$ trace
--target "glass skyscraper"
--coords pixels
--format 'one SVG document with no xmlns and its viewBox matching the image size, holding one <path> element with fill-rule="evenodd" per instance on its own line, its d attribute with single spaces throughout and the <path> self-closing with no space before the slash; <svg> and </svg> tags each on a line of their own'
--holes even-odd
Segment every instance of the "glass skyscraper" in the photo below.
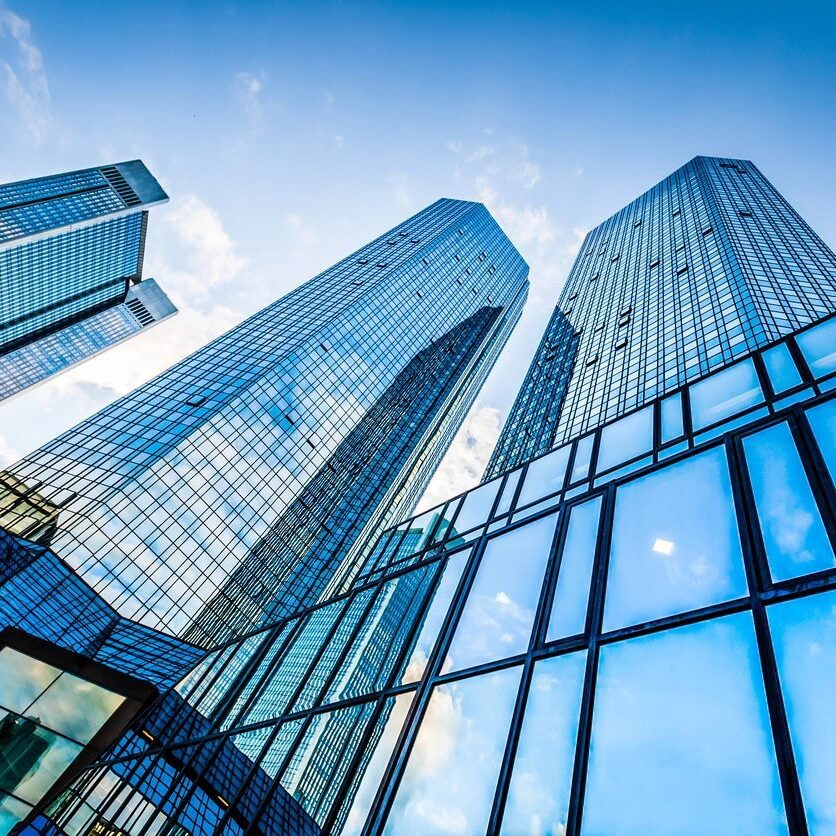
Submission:
<svg viewBox="0 0 836 836">
<path fill-rule="evenodd" d="M 6 398 L 93 355 L 176 312 L 156 283 L 141 284 L 149 208 L 169 201 L 166 194 L 142 162 L 137 160 L 0 185 L 0 399 Z"/>
<path fill-rule="evenodd" d="M 318 600 L 290 614 L 268 606 L 258 627 L 215 645 L 131 720 L 124 734 L 79 776 L 56 788 L 26 832 L 80 834 L 512 834 L 827 833 L 834 827 L 836 747 L 831 698 L 836 660 L 836 317 L 834 256 L 749 162 L 699 157 L 589 234 L 511 415 L 520 422 L 503 434 L 486 482 L 460 496 L 363 539 Z M 13 713 L 21 765 L 9 772 L 16 804 L 31 780 L 23 768 L 39 755 L 34 710 Z M 26 505 L 34 533 L 53 525 L 52 505 L 35 490 Z M 712 203 L 684 187 L 710 177 L 723 205 L 707 223 L 698 215 Z M 642 270 L 617 273 L 613 265 L 640 249 Z"/>
</svg>

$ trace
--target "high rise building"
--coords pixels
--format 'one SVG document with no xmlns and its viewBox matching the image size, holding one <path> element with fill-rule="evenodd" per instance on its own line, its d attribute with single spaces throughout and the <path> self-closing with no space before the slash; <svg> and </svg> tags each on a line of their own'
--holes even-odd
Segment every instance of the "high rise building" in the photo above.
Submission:
<svg viewBox="0 0 836 836">
<path fill-rule="evenodd" d="M 129 337 L 177 311 L 153 280 L 141 283 L 149 208 L 169 201 L 166 194 L 142 162 L 137 160 L 1 185 L 0 190 L 0 400 L 9 397 Z"/>
<path fill-rule="evenodd" d="M 501 441 L 510 467 L 464 495 L 382 531 L 358 571 L 343 572 L 323 599 L 216 647 L 132 724 L 128 733 L 49 806 L 49 816 L 66 833 L 426 834 L 431 833 L 825 833 L 833 820 L 836 741 L 830 700 L 836 660 L 836 328 L 833 255 L 747 161 L 697 158 L 589 235 L 515 407 L 520 424 Z M 709 220 L 690 186 L 707 178 L 724 198 Z M 614 265 L 636 249 L 643 269 L 616 273 Z M 564 359 L 545 373 L 552 352 Z"/>
<path fill-rule="evenodd" d="M 293 291 L 175 366 L 9 468 L 2 483 L 15 495 L 0 502 L 5 530 L 23 537 L 31 525 L 31 495 L 53 510 L 41 542 L 122 616 L 208 646 L 255 626 L 270 611 L 277 615 L 315 602 L 339 566 L 372 530 L 408 513 L 421 494 L 518 317 L 527 293 L 527 266 L 482 205 L 442 199 Z"/>
</svg>

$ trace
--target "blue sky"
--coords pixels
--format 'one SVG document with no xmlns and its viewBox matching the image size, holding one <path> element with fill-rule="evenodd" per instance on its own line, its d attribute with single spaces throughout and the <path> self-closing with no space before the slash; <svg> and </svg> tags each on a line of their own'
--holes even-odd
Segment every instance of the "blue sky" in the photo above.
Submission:
<svg viewBox="0 0 836 836">
<path fill-rule="evenodd" d="M 441 195 L 483 200 L 532 266 L 530 305 L 432 490 L 440 499 L 476 480 L 585 232 L 697 153 L 752 158 L 832 247 L 836 242 L 834 136 L 836 132 L 836 7 L 825 3 L 362 3 L 125 3 L 0 0 L 0 182 L 141 156 L 169 191 L 173 201 L 152 213 L 145 266 L 182 309 L 171 321 L 0 408 L 0 461 L 8 462 L 54 436 Z"/>
</svg>

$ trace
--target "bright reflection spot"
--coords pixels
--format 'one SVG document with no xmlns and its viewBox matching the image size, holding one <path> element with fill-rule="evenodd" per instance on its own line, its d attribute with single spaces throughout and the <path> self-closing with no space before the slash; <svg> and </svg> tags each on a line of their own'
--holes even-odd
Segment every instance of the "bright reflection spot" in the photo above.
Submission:
<svg viewBox="0 0 836 836">
<path fill-rule="evenodd" d="M 661 538 L 657 538 L 653 545 L 653 551 L 663 555 L 669 555 L 673 552 L 674 544 L 672 541 Z"/>
</svg>

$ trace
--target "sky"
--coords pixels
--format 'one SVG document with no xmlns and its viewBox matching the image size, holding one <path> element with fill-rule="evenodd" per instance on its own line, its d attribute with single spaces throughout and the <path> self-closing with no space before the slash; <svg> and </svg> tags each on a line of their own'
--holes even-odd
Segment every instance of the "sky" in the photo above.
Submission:
<svg viewBox="0 0 836 836">
<path fill-rule="evenodd" d="M 752 158 L 829 245 L 836 246 L 834 135 L 836 131 L 836 4 L 815 2 L 589 3 L 177 2 L 113 3 L 0 0 L 0 183 L 141 157 L 171 195 L 171 203 L 151 212 L 144 275 L 155 277 L 181 311 L 177 316 L 115 349 L 0 406 L 0 465 L 13 462 L 441 196 L 484 201 L 531 266 L 531 293 L 523 317 L 422 503 L 439 501 L 477 482 L 583 237 L 593 227 L 696 154 Z"/>
</svg>

